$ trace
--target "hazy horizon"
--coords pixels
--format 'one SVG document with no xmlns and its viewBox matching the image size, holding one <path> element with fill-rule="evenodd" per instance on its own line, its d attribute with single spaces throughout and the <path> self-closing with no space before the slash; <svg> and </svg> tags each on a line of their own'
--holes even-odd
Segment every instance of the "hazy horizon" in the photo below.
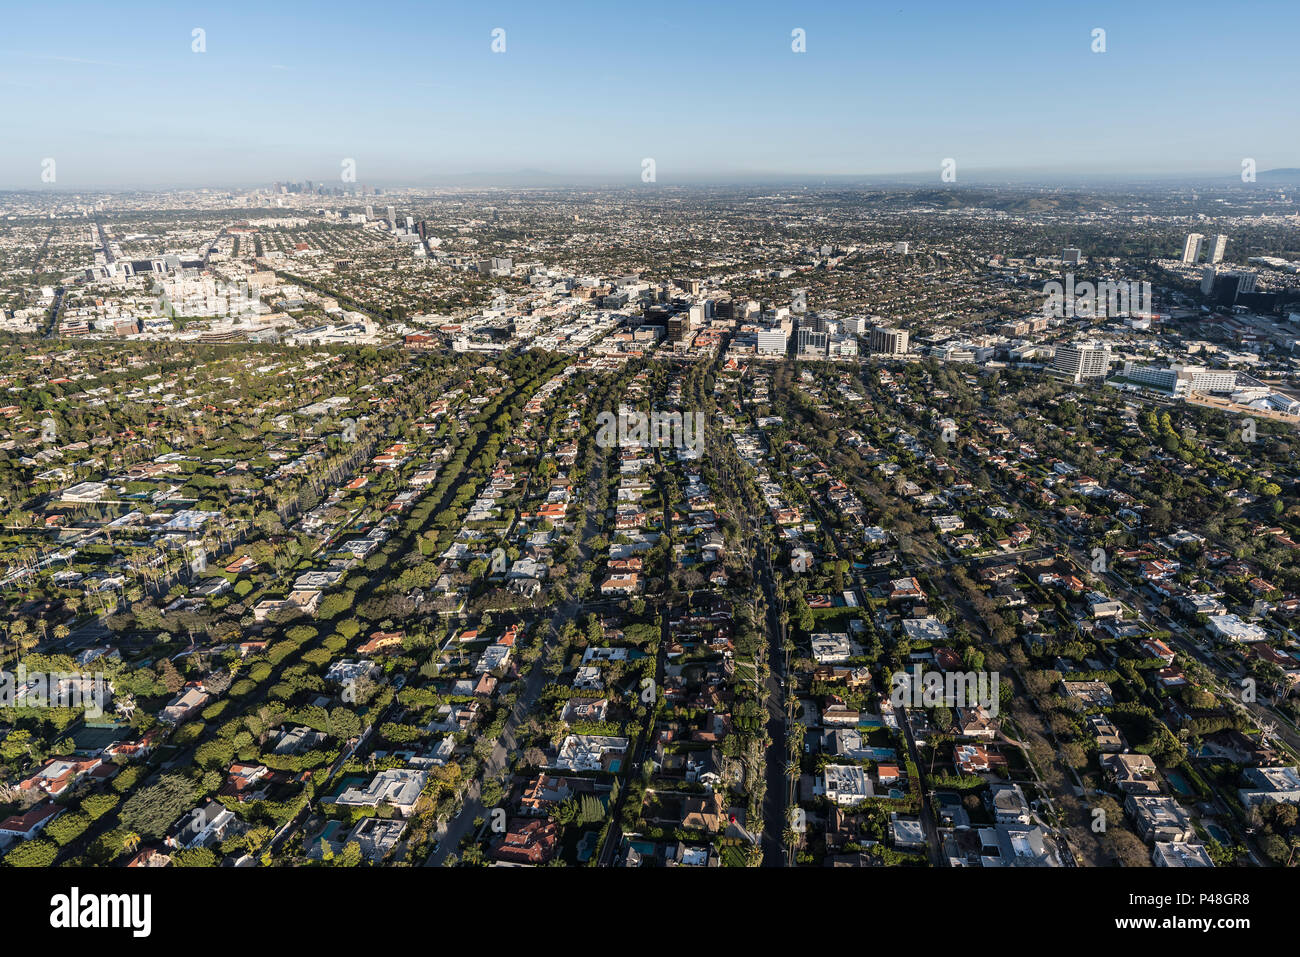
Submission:
<svg viewBox="0 0 1300 957">
<path fill-rule="evenodd" d="M 544 170 L 511 170 L 434 174 L 398 179 L 343 183 L 286 173 L 257 180 L 220 182 L 188 181 L 130 184 L 89 183 L 77 186 L 54 184 L 0 186 L 0 193 L 150 192 L 209 190 L 247 190 L 270 187 L 275 183 L 303 183 L 348 189 L 359 186 L 387 189 L 461 189 L 468 190 L 623 189 L 652 191 L 657 188 L 814 188 L 818 187 L 886 189 L 985 189 L 999 187 L 1042 190 L 1158 187 L 1217 188 L 1242 185 L 1239 176 L 1206 171 L 1168 174 L 1034 169 L 1018 170 L 968 170 L 961 181 L 945 184 L 921 171 L 867 174 L 773 173 L 730 174 L 726 172 L 686 174 L 671 182 L 642 183 L 638 180 L 620 180 L 613 173 L 580 175 Z M 1300 184 L 1300 168 L 1258 169 L 1257 178 L 1265 183 Z"/>
</svg>

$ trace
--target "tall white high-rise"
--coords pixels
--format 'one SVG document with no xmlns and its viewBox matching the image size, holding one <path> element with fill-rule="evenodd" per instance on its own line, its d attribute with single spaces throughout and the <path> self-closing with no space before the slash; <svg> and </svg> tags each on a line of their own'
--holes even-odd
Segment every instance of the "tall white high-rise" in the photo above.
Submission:
<svg viewBox="0 0 1300 957">
<path fill-rule="evenodd" d="M 1201 245 L 1204 238 L 1202 234 L 1195 233 L 1191 233 L 1186 237 L 1182 258 L 1182 262 L 1186 264 L 1196 263 L 1199 259 Z"/>
<path fill-rule="evenodd" d="M 757 334 L 756 350 L 759 355 L 785 355 L 788 347 L 788 335 L 785 329 L 779 326 L 760 328 Z"/>
<path fill-rule="evenodd" d="M 1228 239 L 1227 235 L 1223 234 L 1216 234 L 1211 239 L 1208 246 L 1207 255 L 1207 262 L 1214 264 L 1221 262 L 1224 256 Z"/>
<path fill-rule="evenodd" d="M 1054 368 L 1057 372 L 1067 374 L 1077 383 L 1087 379 L 1104 377 L 1108 371 L 1111 354 L 1109 344 L 1094 342 L 1081 342 L 1057 346 L 1054 358 Z"/>
</svg>

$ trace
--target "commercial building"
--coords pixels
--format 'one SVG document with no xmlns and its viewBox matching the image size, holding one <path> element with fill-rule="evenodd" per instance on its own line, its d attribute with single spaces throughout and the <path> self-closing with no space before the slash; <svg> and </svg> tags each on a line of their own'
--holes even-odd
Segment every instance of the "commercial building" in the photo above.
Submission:
<svg viewBox="0 0 1300 957">
<path fill-rule="evenodd" d="M 888 327 L 876 327 L 870 330 L 869 339 L 869 346 L 871 353 L 881 355 L 898 356 L 905 355 L 908 350 L 909 331 Z"/>
<path fill-rule="evenodd" d="M 1121 378 L 1176 396 L 1185 396 L 1193 392 L 1204 393 L 1231 394 L 1237 390 L 1239 374 L 1231 370 L 1216 370 L 1198 366 L 1174 364 L 1167 368 L 1140 365 L 1130 361 L 1125 361 Z"/>
<path fill-rule="evenodd" d="M 1086 342 L 1057 346 L 1053 366 L 1056 372 L 1069 376 L 1076 383 L 1089 379 L 1104 377 L 1107 373 L 1111 356 L 1110 345 L 1094 342 Z"/>
<path fill-rule="evenodd" d="M 788 331 L 778 326 L 776 327 L 758 329 L 757 337 L 756 352 L 762 355 L 785 355 L 788 347 Z"/>
<path fill-rule="evenodd" d="M 814 329 L 801 324 L 797 330 L 797 350 L 800 355 L 826 355 L 828 347 L 829 336 L 827 332 Z"/>
</svg>

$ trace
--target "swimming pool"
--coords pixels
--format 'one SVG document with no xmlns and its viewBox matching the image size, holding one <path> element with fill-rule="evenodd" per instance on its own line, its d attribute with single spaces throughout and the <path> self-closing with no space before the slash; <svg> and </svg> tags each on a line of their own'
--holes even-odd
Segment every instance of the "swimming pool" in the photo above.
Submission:
<svg viewBox="0 0 1300 957">
<path fill-rule="evenodd" d="M 1190 795 L 1194 793 L 1191 787 L 1179 772 L 1175 771 L 1170 771 L 1165 775 L 1172 789 L 1182 796 Z"/>
<path fill-rule="evenodd" d="M 1202 824 L 1210 837 L 1221 845 L 1228 846 L 1232 843 L 1231 838 L 1227 831 L 1216 823 L 1207 821 Z"/>
</svg>

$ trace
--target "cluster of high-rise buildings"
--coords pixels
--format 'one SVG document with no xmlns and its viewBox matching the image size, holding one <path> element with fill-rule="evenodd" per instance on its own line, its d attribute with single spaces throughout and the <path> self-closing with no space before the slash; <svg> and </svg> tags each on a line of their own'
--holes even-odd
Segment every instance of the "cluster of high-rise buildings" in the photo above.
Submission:
<svg viewBox="0 0 1300 957">
<path fill-rule="evenodd" d="M 1194 264 L 1200 261 L 1203 248 L 1205 253 L 1205 262 L 1212 265 L 1219 263 L 1223 260 L 1226 250 L 1228 239 L 1226 234 L 1214 234 L 1206 244 L 1204 235 L 1197 233 L 1189 233 L 1185 240 L 1182 257 L 1182 262 L 1186 264 Z"/>
<path fill-rule="evenodd" d="M 1240 296 L 1253 294 L 1256 290 L 1258 274 L 1252 270 L 1225 269 L 1220 266 L 1224 259 L 1228 238 L 1226 234 L 1215 234 L 1208 238 L 1198 233 L 1189 233 L 1185 240 L 1181 260 L 1184 265 L 1204 264 L 1201 274 L 1200 292 L 1224 305 L 1236 305 Z"/>
<path fill-rule="evenodd" d="M 734 300 L 718 304 L 720 317 L 734 319 L 737 325 L 729 349 L 736 354 L 751 354 L 758 357 L 783 358 L 791 354 L 804 359 L 853 359 L 868 349 L 873 356 L 904 357 L 909 352 L 909 333 L 905 330 L 874 324 L 865 316 L 844 316 L 832 310 L 812 311 L 803 309 L 801 304 L 767 308 L 754 301 Z M 674 342 L 674 319 L 669 319 L 668 339 Z M 677 320 L 685 328 L 686 320 L 684 316 Z"/>
</svg>

